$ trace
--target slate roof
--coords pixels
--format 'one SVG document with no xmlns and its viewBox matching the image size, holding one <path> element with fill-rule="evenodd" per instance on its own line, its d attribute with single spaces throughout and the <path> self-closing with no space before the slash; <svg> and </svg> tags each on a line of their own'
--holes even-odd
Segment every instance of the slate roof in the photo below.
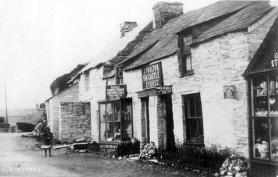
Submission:
<svg viewBox="0 0 278 177">
<path fill-rule="evenodd" d="M 259 72 L 277 71 L 278 73 L 278 68 L 271 68 L 270 65 L 270 60 L 274 58 L 274 56 L 270 54 L 274 54 L 274 52 L 278 51 L 278 32 L 277 34 L 278 28 L 278 17 L 267 34 L 265 38 L 261 44 L 259 48 L 255 54 L 253 58 L 246 69 L 243 75 L 245 78 L 252 74 L 261 73 Z"/>
<path fill-rule="evenodd" d="M 246 29 L 249 26 L 261 18 L 273 8 L 265 1 L 220 1 L 218 2 L 195 11 L 191 11 L 171 20 L 161 28 L 157 29 L 146 35 L 143 41 L 137 45 L 133 51 L 121 64 L 132 61 L 130 65 L 125 66 L 124 70 L 134 69 L 138 67 L 159 59 L 175 54 L 178 48 L 178 33 L 192 28 L 205 23 L 214 21 L 218 18 L 219 22 L 215 24 L 198 35 L 193 37 L 193 45 L 195 45 L 211 39 L 234 31 Z"/>
</svg>

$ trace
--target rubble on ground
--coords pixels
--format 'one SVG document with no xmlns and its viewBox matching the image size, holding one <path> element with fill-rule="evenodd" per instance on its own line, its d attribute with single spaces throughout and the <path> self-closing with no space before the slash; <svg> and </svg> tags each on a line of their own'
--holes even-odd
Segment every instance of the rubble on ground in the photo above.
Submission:
<svg viewBox="0 0 278 177">
<path fill-rule="evenodd" d="M 248 164 L 246 159 L 242 156 L 238 154 L 234 154 L 229 157 L 229 158 L 225 160 L 220 169 L 220 172 L 215 174 L 215 176 L 228 177 L 247 177 Z"/>
<path fill-rule="evenodd" d="M 156 151 L 156 147 L 154 143 L 149 143 L 151 144 L 147 144 L 145 145 L 143 150 L 139 157 L 141 159 L 149 159 L 155 157 Z"/>
</svg>

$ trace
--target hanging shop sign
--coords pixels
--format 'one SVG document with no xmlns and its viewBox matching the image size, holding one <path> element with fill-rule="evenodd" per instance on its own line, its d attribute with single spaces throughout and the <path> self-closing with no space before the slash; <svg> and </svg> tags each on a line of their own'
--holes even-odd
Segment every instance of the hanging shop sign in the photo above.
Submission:
<svg viewBox="0 0 278 177">
<path fill-rule="evenodd" d="M 275 52 L 274 55 L 273 59 L 271 59 L 270 63 L 270 67 L 273 68 L 278 67 L 278 52 Z"/>
<path fill-rule="evenodd" d="M 106 99 L 109 100 L 113 100 L 117 99 L 124 98 L 127 96 L 127 89 L 126 85 L 107 85 L 106 88 Z"/>
<path fill-rule="evenodd" d="M 163 86 L 162 68 L 161 62 L 154 64 L 146 66 L 147 67 L 142 68 L 142 79 L 143 89 L 148 89 L 157 87 L 162 86 Z"/>
<path fill-rule="evenodd" d="M 162 86 L 160 87 L 156 87 L 156 94 L 159 95 L 168 94 L 172 94 L 172 86 Z"/>
</svg>

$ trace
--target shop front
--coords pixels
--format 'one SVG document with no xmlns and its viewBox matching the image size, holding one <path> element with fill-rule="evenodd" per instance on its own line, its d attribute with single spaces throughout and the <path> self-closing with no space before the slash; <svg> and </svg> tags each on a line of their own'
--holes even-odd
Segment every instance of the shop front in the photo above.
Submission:
<svg viewBox="0 0 278 177">
<path fill-rule="evenodd" d="M 157 147 L 164 149 L 169 149 L 174 148 L 175 143 L 174 142 L 173 124 L 172 101 L 172 96 L 171 98 L 172 90 L 172 86 L 164 86 L 163 81 L 162 66 L 160 62 L 142 68 L 142 82 L 143 90 L 136 93 L 141 100 L 141 118 L 142 144 L 143 145 L 147 143 L 154 142 Z"/>
<path fill-rule="evenodd" d="M 99 101 L 99 141 L 104 144 L 116 144 L 123 141 L 130 141 L 133 136 L 133 131 L 132 108 L 132 99 L 126 97 L 127 92 L 126 89 L 126 85 L 106 85 L 106 100 Z"/>
<path fill-rule="evenodd" d="M 257 177 L 274 177 L 278 175 L 278 46 L 278 34 L 272 29 L 265 40 L 247 69 L 245 75 L 249 84 L 249 130 L 249 144 L 252 176 Z"/>
</svg>

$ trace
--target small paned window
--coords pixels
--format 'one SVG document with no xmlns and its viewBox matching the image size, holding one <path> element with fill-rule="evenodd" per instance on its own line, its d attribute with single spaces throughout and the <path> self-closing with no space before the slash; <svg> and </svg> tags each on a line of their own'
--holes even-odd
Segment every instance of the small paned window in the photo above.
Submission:
<svg viewBox="0 0 278 177">
<path fill-rule="evenodd" d="M 133 128 L 132 127 L 132 106 L 131 102 L 127 101 L 128 102 L 122 101 L 111 101 L 113 102 L 101 103 L 99 105 L 99 113 L 100 119 L 99 117 L 100 123 L 99 129 L 100 135 L 100 141 L 127 141 L 131 140 Z"/>
<path fill-rule="evenodd" d="M 251 122 L 252 122 L 253 148 L 253 157 L 257 159 L 270 160 L 274 161 L 278 161 L 278 102 L 278 76 L 274 74 L 266 75 L 256 76 L 252 81 L 252 86 L 253 90 L 252 92 L 253 96 Z"/>
<path fill-rule="evenodd" d="M 123 84 L 123 72 L 121 68 L 117 68 L 116 71 L 116 84 Z"/>
<path fill-rule="evenodd" d="M 186 132 L 186 143 L 193 144 L 203 144 L 204 142 L 203 123 L 202 111 L 200 94 L 198 93 L 196 94 L 192 94 L 183 96 L 184 104 L 185 124 Z"/>
<path fill-rule="evenodd" d="M 180 57 L 179 61 L 180 67 L 180 73 L 181 77 L 194 74 L 193 73 L 192 60 L 192 58 L 190 45 L 192 42 L 192 35 L 184 35 L 180 36 L 179 44 L 180 52 Z"/>
</svg>

